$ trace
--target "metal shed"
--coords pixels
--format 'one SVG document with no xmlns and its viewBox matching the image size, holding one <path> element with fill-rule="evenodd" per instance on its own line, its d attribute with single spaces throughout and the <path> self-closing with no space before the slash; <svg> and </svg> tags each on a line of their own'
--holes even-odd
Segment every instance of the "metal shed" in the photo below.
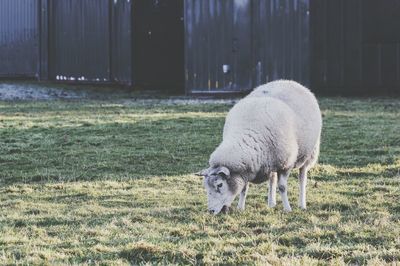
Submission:
<svg viewBox="0 0 400 266">
<path fill-rule="evenodd" d="M 400 93 L 400 1 L 394 0 L 174 0 L 0 0 L 0 78 L 24 77 L 63 82 L 104 83 L 147 86 L 180 92 L 209 94 L 244 92 L 262 83 L 281 78 L 291 78 L 311 87 L 315 92 L 336 94 L 387 94 Z"/>
<path fill-rule="evenodd" d="M 244 92 L 261 83 L 278 78 L 291 78 L 308 84 L 308 0 L 151 0 L 147 1 L 135 0 L 1 0 L 0 5 L 0 76 L 25 76 L 61 82 L 132 84 L 173 89 L 188 93 L 205 93 Z"/>
</svg>

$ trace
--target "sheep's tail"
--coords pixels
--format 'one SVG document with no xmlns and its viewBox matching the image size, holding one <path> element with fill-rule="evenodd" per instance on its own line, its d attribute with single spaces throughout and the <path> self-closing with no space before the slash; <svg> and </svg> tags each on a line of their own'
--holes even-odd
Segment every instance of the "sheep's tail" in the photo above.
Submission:
<svg viewBox="0 0 400 266">
<path fill-rule="evenodd" d="M 311 155 L 310 162 L 310 167 L 314 167 L 317 164 L 319 155 L 319 149 L 320 139 L 321 137 L 319 136 L 316 144 L 315 145 L 314 149 Z"/>
<path fill-rule="evenodd" d="M 308 161 L 306 162 L 307 168 L 311 168 L 315 166 L 317 164 L 320 150 L 320 137 L 318 137 L 316 144 L 310 157 Z"/>
</svg>

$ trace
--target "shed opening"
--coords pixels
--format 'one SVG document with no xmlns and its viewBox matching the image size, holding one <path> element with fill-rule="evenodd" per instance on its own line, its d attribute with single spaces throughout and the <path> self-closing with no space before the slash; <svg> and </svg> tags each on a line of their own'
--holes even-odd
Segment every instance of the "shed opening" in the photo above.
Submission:
<svg viewBox="0 0 400 266">
<path fill-rule="evenodd" d="M 134 1 L 133 4 L 133 52 L 133 77 L 135 85 L 150 89 L 161 89 L 167 92 L 171 92 L 184 93 L 184 52 L 184 35 L 183 0 L 170 1 L 166 0 L 152 0 L 150 1 Z"/>
</svg>

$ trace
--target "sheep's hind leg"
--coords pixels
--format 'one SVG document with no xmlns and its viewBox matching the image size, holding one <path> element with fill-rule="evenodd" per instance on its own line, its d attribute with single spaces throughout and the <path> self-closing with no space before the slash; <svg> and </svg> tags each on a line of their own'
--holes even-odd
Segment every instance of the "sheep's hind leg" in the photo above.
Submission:
<svg viewBox="0 0 400 266">
<path fill-rule="evenodd" d="M 268 205 L 270 208 L 274 208 L 276 205 L 276 198 L 277 180 L 277 174 L 278 173 L 274 172 L 270 174 L 269 179 Z"/>
<path fill-rule="evenodd" d="M 290 170 L 282 172 L 278 172 L 278 188 L 282 199 L 284 211 L 290 212 L 293 209 L 291 209 L 287 194 L 287 187 L 288 179 L 290 172 Z"/>
<path fill-rule="evenodd" d="M 303 166 L 299 171 L 299 206 L 300 208 L 305 210 L 306 208 L 306 192 L 307 180 L 307 176 L 308 168 L 305 166 Z"/>
<path fill-rule="evenodd" d="M 245 202 L 248 190 L 249 184 L 250 183 L 246 183 L 243 189 L 240 194 L 239 200 L 237 208 L 240 210 L 244 210 L 245 208 Z"/>
</svg>

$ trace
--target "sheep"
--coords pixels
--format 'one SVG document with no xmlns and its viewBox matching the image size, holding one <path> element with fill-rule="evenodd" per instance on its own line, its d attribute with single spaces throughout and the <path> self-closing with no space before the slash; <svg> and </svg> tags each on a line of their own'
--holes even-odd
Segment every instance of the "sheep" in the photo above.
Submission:
<svg viewBox="0 0 400 266">
<path fill-rule="evenodd" d="M 279 80 L 268 83 L 256 88 L 247 96 L 234 105 L 227 115 L 223 131 L 223 140 L 211 155 L 209 161 L 209 167 L 199 173 L 204 179 L 204 184 L 208 197 L 208 209 L 211 214 L 226 213 L 239 193 L 238 210 L 245 210 L 245 203 L 249 182 L 258 184 L 269 180 L 268 206 L 272 208 L 276 206 L 276 190 L 277 186 L 282 199 L 284 211 L 290 212 L 292 210 L 287 195 L 287 184 L 289 175 L 292 169 L 299 168 L 299 207 L 306 210 L 306 195 L 307 171 L 315 165 L 318 158 L 322 123 L 321 113 L 316 98 L 308 89 L 293 81 L 285 80 Z"/>
</svg>

